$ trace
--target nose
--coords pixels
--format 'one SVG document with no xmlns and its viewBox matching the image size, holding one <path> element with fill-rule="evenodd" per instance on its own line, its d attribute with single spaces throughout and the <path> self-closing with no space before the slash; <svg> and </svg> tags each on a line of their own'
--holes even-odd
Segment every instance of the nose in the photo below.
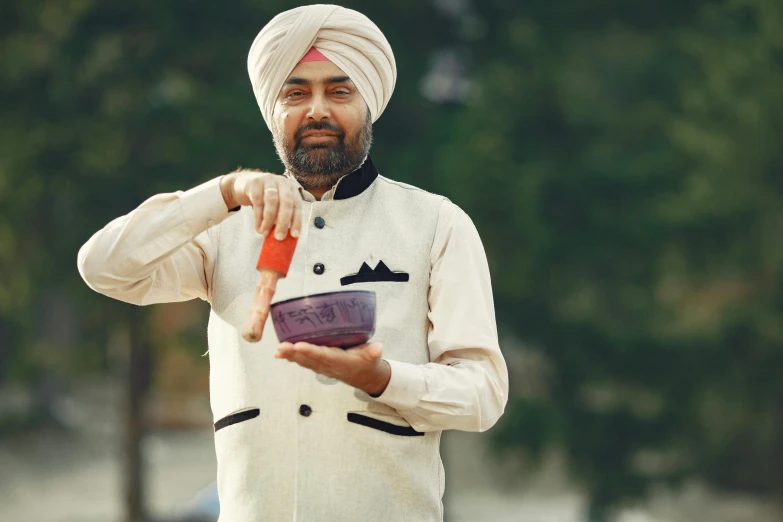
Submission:
<svg viewBox="0 0 783 522">
<path fill-rule="evenodd" d="M 316 121 L 328 120 L 331 116 L 328 102 L 323 93 L 314 93 L 311 97 L 311 103 L 307 114 L 307 118 Z"/>
</svg>

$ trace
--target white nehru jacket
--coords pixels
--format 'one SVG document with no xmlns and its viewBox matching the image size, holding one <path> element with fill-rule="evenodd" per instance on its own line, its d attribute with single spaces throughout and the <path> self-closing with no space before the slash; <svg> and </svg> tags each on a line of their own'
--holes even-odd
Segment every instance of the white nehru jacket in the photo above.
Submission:
<svg viewBox="0 0 783 522">
<path fill-rule="evenodd" d="M 255 96 L 265 121 L 270 130 L 275 101 L 287 77 L 310 48 L 314 47 L 349 76 L 369 108 L 373 122 L 378 119 L 387 105 L 395 86 L 397 73 L 395 62 L 391 47 L 380 29 L 366 16 L 356 11 L 338 6 L 321 4 L 295 8 L 277 15 L 262 29 L 253 42 L 247 60 L 248 71 Z"/>
<path fill-rule="evenodd" d="M 274 301 L 323 292 L 356 289 L 373 290 L 377 296 L 377 328 L 373 340 L 381 343 L 392 369 L 390 385 L 378 398 L 273 356 L 278 342 L 270 319 L 259 344 L 246 343 L 240 333 L 248 314 L 258 276 L 254 266 L 263 240 L 254 230 L 251 208 L 228 213 L 216 179 L 186 192 L 156 195 L 94 235 L 79 252 L 79 270 L 90 287 L 111 297 L 140 305 L 200 298 L 210 301 L 209 340 L 211 405 L 216 425 L 215 437 L 222 522 L 293 521 L 310 522 L 441 521 L 445 479 L 438 449 L 442 429 L 487 431 L 503 413 L 508 391 L 507 369 L 498 345 L 489 270 L 481 241 L 469 217 L 448 199 L 378 175 L 369 159 L 361 169 L 342 178 L 335 189 L 319 202 L 302 189 L 304 226 L 288 276 L 280 281 Z M 358 272 L 364 263 L 376 270 L 381 262 L 391 271 L 408 273 L 408 281 L 383 278 L 344 285 L 340 279 Z"/>
</svg>

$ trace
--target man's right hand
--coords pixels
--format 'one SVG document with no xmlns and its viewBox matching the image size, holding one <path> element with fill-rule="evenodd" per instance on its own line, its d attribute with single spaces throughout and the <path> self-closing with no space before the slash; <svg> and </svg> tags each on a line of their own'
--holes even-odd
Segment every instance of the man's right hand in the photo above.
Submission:
<svg viewBox="0 0 783 522">
<path fill-rule="evenodd" d="M 244 170 L 231 173 L 222 177 L 220 181 L 220 189 L 227 207 L 231 209 L 240 206 L 252 206 L 255 218 L 255 230 L 266 238 L 274 227 L 277 240 L 284 240 L 289 230 L 293 237 L 298 238 L 302 227 L 302 199 L 296 184 L 285 176 L 257 171 Z"/>
</svg>

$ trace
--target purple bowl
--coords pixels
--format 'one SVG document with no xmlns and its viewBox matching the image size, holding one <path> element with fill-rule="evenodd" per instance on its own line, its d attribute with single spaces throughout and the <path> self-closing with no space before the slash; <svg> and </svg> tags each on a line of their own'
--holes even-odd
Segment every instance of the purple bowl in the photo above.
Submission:
<svg viewBox="0 0 783 522">
<path fill-rule="evenodd" d="M 278 302 L 271 306 L 272 321 L 280 342 L 306 342 L 318 345 L 345 348 L 366 343 L 375 332 L 375 317 L 376 297 L 373 291 L 354 290 L 332 292 L 300 297 Z"/>
</svg>

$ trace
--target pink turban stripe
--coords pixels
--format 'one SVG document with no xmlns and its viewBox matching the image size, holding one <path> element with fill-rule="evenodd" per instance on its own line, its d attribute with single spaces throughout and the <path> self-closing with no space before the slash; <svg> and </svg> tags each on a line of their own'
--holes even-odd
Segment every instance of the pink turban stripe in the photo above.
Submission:
<svg viewBox="0 0 783 522">
<path fill-rule="evenodd" d="M 304 56 L 298 63 L 301 63 L 313 61 L 330 61 L 323 54 L 314 47 L 312 47 Z"/>
</svg>

